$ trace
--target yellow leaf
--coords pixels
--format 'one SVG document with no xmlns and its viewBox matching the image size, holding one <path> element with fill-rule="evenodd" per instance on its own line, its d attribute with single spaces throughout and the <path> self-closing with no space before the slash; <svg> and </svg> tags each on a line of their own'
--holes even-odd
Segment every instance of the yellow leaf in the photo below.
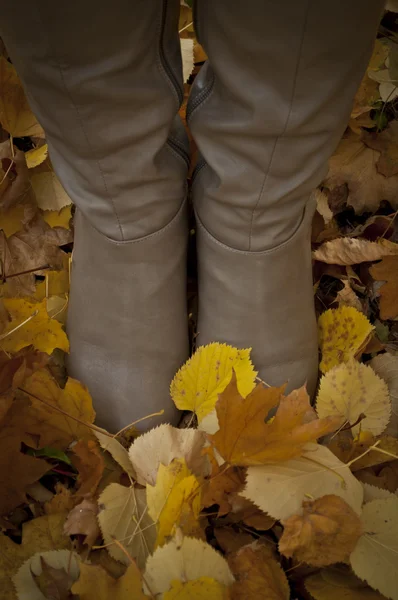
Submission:
<svg viewBox="0 0 398 600">
<path fill-rule="evenodd" d="M 387 384 L 369 367 L 352 359 L 345 363 L 334 367 L 321 378 L 316 404 L 317 415 L 321 418 L 334 415 L 339 415 L 353 427 L 352 431 L 355 436 L 361 430 L 370 432 L 374 435 L 379 435 L 385 430 L 391 415 L 391 404 Z"/>
<path fill-rule="evenodd" d="M 120 578 L 115 579 L 103 568 L 99 566 L 82 563 L 80 566 L 80 577 L 72 587 L 72 593 L 78 595 L 81 600 L 143 600 L 148 597 L 142 591 L 142 577 L 140 571 L 134 563 L 129 565 L 125 573 Z"/>
<path fill-rule="evenodd" d="M 71 204 L 64 206 L 60 211 L 54 210 L 43 210 L 43 218 L 51 228 L 57 227 L 61 227 L 65 229 L 69 229 L 70 225 L 72 205 Z"/>
<path fill-rule="evenodd" d="M 0 121 L 3 128 L 14 137 L 39 136 L 43 136 L 43 130 L 37 121 L 29 106 L 20 80 L 13 65 L 11 65 L 2 55 L 0 58 L 0 87 L 1 91 L 0 98 Z"/>
<path fill-rule="evenodd" d="M 27 346 L 33 345 L 35 349 L 46 353 L 50 355 L 56 347 L 67 352 L 69 351 L 69 343 L 66 335 L 60 323 L 50 318 L 47 312 L 45 299 L 42 303 L 33 304 L 23 299 L 17 298 L 7 298 L 3 300 L 4 305 L 11 317 L 11 321 L 7 326 L 5 330 L 0 337 L 0 346 L 5 352 L 15 353 Z"/>
<path fill-rule="evenodd" d="M 144 581 L 154 596 L 168 592 L 176 580 L 187 582 L 197 580 L 204 577 L 213 579 L 225 586 L 229 586 L 235 581 L 225 558 L 208 544 L 201 540 L 184 536 L 181 542 L 174 539 L 167 544 L 159 548 L 148 558 L 144 575 Z"/>
<path fill-rule="evenodd" d="M 318 327 L 319 343 L 322 354 L 322 359 L 320 365 L 320 369 L 324 374 L 333 367 L 339 364 L 347 362 L 351 357 L 355 357 L 365 345 L 374 328 L 365 316 L 353 307 L 343 306 L 336 309 L 330 309 L 321 314 L 318 321 Z"/>
<path fill-rule="evenodd" d="M 5 210 L 0 209 L 0 218 L 1 228 L 4 232 L 7 238 L 11 236 L 18 231 L 23 227 L 23 221 L 25 214 L 25 206 L 22 204 L 16 204 Z"/>
<path fill-rule="evenodd" d="M 26 152 L 25 155 L 26 161 L 28 168 L 32 168 L 36 167 L 45 161 L 48 155 L 48 146 L 49 145 L 45 144 L 37 148 L 34 148 Z"/>
<path fill-rule="evenodd" d="M 289 600 L 290 596 L 289 584 L 286 575 L 276 560 L 270 557 L 268 549 L 256 542 L 238 550 L 238 552 L 228 557 L 228 561 L 233 573 L 237 580 L 233 585 L 231 589 L 231 595 L 234 600 L 257 600 L 264 597 L 268 600 Z"/>
<path fill-rule="evenodd" d="M 268 388 L 261 383 L 245 398 L 241 397 L 237 389 L 235 373 L 230 384 L 220 395 L 216 407 L 220 429 L 213 435 L 207 437 L 227 463 L 241 466 L 256 465 L 287 460 L 301 454 L 305 445 L 334 430 L 341 424 L 341 418 L 330 417 L 318 420 L 309 402 L 309 397 L 304 387 L 293 391 L 287 397 L 283 396 L 284 387 L 276 388 Z M 275 417 L 266 422 L 270 410 L 279 403 Z"/>
<path fill-rule="evenodd" d="M 226 587 L 212 578 L 208 577 L 201 577 L 195 580 L 184 583 L 178 580 L 172 581 L 170 590 L 163 595 L 163 600 L 202 600 L 206 599 L 213 600 L 227 600 L 228 596 Z"/>
<path fill-rule="evenodd" d="M 307 590 L 315 600 L 385 600 L 385 597 L 366 585 L 358 578 L 347 570 L 343 571 L 341 567 L 335 567 L 333 568 L 325 569 L 305 579 L 304 585 Z"/>
<path fill-rule="evenodd" d="M 199 422 L 214 409 L 218 396 L 226 387 L 230 381 L 233 368 L 236 374 L 238 390 L 244 397 L 252 390 L 257 373 L 254 369 L 250 359 L 250 349 L 237 349 L 226 344 L 212 343 L 208 345 L 200 347 L 195 353 L 183 366 L 177 373 L 171 384 L 170 392 L 175 405 L 181 410 L 190 410 L 195 412 Z"/>
<path fill-rule="evenodd" d="M 71 204 L 71 200 L 59 180 L 54 171 L 50 170 L 45 170 L 39 167 L 39 170 L 31 172 L 31 182 L 37 201 L 38 206 L 44 211 L 48 210 L 53 211 L 59 211 L 64 207 Z"/>
<path fill-rule="evenodd" d="M 289 558 L 294 557 L 297 562 L 303 562 L 316 566 L 324 566 L 340 562 L 345 562 L 355 546 L 362 532 L 362 528 L 360 519 L 350 506 L 341 497 L 334 495 L 326 495 L 313 501 L 303 501 L 303 515 L 293 515 L 283 522 L 284 529 L 283 534 L 279 541 L 279 552 Z"/>
<path fill-rule="evenodd" d="M 191 474 L 184 459 L 174 459 L 167 467 L 160 464 L 155 486 L 147 485 L 147 494 L 148 514 L 157 523 L 158 533 L 156 546 L 164 544 L 170 536 L 174 535 L 177 526 L 185 535 L 197 533 L 199 526 L 199 516 L 201 504 L 200 495 L 200 485 L 195 476 Z"/>
<path fill-rule="evenodd" d="M 45 271 L 45 280 L 40 282 L 36 287 L 35 294 L 31 297 L 40 302 L 49 297 L 54 296 L 64 296 L 69 293 L 69 271 L 65 269 L 60 271 Z"/>
</svg>

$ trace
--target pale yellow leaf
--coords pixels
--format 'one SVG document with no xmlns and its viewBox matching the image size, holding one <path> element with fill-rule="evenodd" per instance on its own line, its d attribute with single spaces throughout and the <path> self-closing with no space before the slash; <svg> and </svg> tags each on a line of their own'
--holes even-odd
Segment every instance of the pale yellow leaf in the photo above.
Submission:
<svg viewBox="0 0 398 600">
<path fill-rule="evenodd" d="M 211 600 L 227 600 L 228 596 L 227 595 L 226 587 L 212 578 L 206 577 L 201 577 L 195 580 L 184 583 L 178 580 L 171 582 L 171 589 L 163 595 L 163 600 L 202 600 L 206 599 Z"/>
<path fill-rule="evenodd" d="M 246 486 L 241 495 L 255 503 L 262 510 L 274 518 L 280 520 L 284 520 L 295 514 L 302 514 L 302 501 L 310 498 L 315 499 L 331 493 L 341 497 L 360 515 L 363 497 L 363 489 L 361 484 L 350 471 L 349 467 L 336 458 L 334 454 L 324 446 L 316 444 L 308 444 L 302 456 L 282 463 L 269 464 L 262 466 L 249 467 L 247 471 Z"/>
<path fill-rule="evenodd" d="M 135 564 L 130 564 L 124 574 L 116 579 L 109 574 L 102 566 L 90 565 L 84 563 L 80 565 L 80 575 L 79 580 L 72 586 L 72 593 L 78 595 L 79 600 L 143 600 L 148 597 L 142 593 L 142 581 L 140 572 Z"/>
<path fill-rule="evenodd" d="M 212 343 L 205 346 L 201 346 L 177 373 L 171 384 L 170 392 L 175 405 L 181 410 L 190 410 L 196 413 L 199 422 L 214 409 L 219 395 L 226 387 L 231 379 L 233 368 L 236 374 L 238 390 L 242 396 L 246 396 L 254 387 L 257 373 L 254 369 L 250 359 L 250 349 L 238 349 L 221 343 Z"/>
<path fill-rule="evenodd" d="M 48 600 L 35 583 L 33 576 L 39 576 L 42 572 L 41 557 L 52 568 L 64 570 L 70 577 L 71 581 L 76 581 L 79 576 L 79 565 L 80 559 L 76 553 L 66 550 L 52 550 L 44 552 L 37 552 L 22 565 L 14 577 L 14 582 L 19 600 Z"/>
<path fill-rule="evenodd" d="M 385 431 L 386 434 L 391 435 L 398 438 L 398 356 L 395 356 L 389 353 L 384 353 L 377 356 L 370 361 L 369 364 L 375 372 L 378 375 L 385 381 L 388 387 L 391 401 L 391 418 Z"/>
<path fill-rule="evenodd" d="M 135 558 L 139 567 L 143 568 L 148 555 L 152 552 L 156 538 L 156 528 L 147 511 L 145 490 L 136 488 L 134 486 L 126 487 L 116 483 L 111 483 L 99 497 L 99 509 L 98 519 L 107 549 L 112 558 L 128 565 L 130 561 L 128 557 L 118 545 L 114 543 L 115 539 L 119 541 L 131 556 Z"/>
<path fill-rule="evenodd" d="M 132 464 L 137 474 L 137 481 L 143 485 L 147 483 L 154 485 L 156 481 L 159 465 L 168 466 L 174 458 L 184 458 L 189 469 L 195 475 L 208 475 L 207 458 L 201 452 L 205 442 L 205 438 L 202 432 L 191 428 L 178 429 L 168 424 L 162 424 L 137 438 L 130 447 L 129 456 Z"/>
<path fill-rule="evenodd" d="M 343 306 L 350 306 L 361 312 L 364 312 L 362 304 L 359 298 L 354 291 L 351 286 L 350 281 L 344 280 L 346 281 L 342 281 L 343 285 L 343 289 L 338 291 L 336 299 L 338 302 L 340 307 Z"/>
<path fill-rule="evenodd" d="M 395 495 L 391 492 L 385 489 L 380 488 L 375 486 L 368 483 L 363 483 L 364 493 L 364 502 L 365 504 L 374 500 L 378 500 L 383 499 L 394 497 Z"/>
<path fill-rule="evenodd" d="M 343 265 L 353 265 L 365 262 L 378 260 L 384 256 L 398 254 L 398 245 L 392 247 L 388 247 L 377 242 L 373 242 L 366 240 L 346 237 L 344 238 L 339 238 L 326 242 L 313 252 L 313 259 L 330 264 Z"/>
<path fill-rule="evenodd" d="M 171 589 L 173 582 L 178 581 L 188 582 L 197 580 L 204 576 L 215 580 L 226 587 L 234 583 L 234 578 L 226 560 L 210 545 L 199 539 L 184 537 L 180 543 L 175 539 L 161 547 L 157 548 L 153 555 L 148 558 L 144 575 L 144 580 L 153 594 L 163 594 Z"/>
<path fill-rule="evenodd" d="M 5 352 L 15 353 L 27 346 L 33 345 L 35 349 L 46 353 L 51 354 L 56 347 L 67 352 L 69 351 L 69 343 L 66 335 L 60 323 L 50 318 L 47 312 L 46 304 L 45 300 L 40 303 L 34 304 L 19 298 L 4 298 L 4 305 L 11 317 L 11 321 L 7 326 L 5 330 L 0 337 L 0 346 Z"/>
<path fill-rule="evenodd" d="M 37 201 L 39 207 L 44 211 L 59 211 L 64 207 L 71 204 L 71 200 L 61 184 L 53 170 L 41 170 L 38 172 L 33 171 L 31 175 L 31 182 Z"/>
<path fill-rule="evenodd" d="M 380 595 L 379 593 L 371 588 L 346 569 L 344 570 L 340 567 L 333 567 L 328 569 L 324 569 L 317 573 L 306 578 L 304 583 L 307 590 L 315 600 L 385 600 L 385 597 Z"/>
<path fill-rule="evenodd" d="M 49 145 L 45 144 L 41 146 L 30 150 L 25 153 L 26 161 L 27 165 L 29 169 L 34 168 L 43 163 L 46 159 L 48 155 L 48 146 Z"/>
<path fill-rule="evenodd" d="M 391 405 L 387 384 L 369 367 L 352 359 L 346 363 L 334 367 L 321 378 L 316 404 L 316 410 L 319 417 L 324 418 L 328 416 L 340 416 L 352 426 L 352 431 L 354 436 L 361 431 L 368 431 L 375 435 L 379 435 L 385 430 L 391 416 Z M 361 416 L 365 416 L 358 423 Z"/>
<path fill-rule="evenodd" d="M 345 363 L 351 358 L 356 356 L 364 346 L 374 328 L 365 316 L 353 307 L 346 306 L 342 306 L 336 309 L 330 309 L 321 314 L 318 320 L 318 328 L 319 344 L 322 354 L 322 359 L 320 365 L 320 370 L 325 373 L 338 364 Z"/>
<path fill-rule="evenodd" d="M 366 504 L 363 509 L 361 519 L 364 532 L 350 557 L 351 566 L 355 574 L 365 581 L 372 587 L 393 600 L 398 600 L 398 496 L 386 499 L 375 500 Z"/>
<path fill-rule="evenodd" d="M 111 437 L 105 433 L 96 430 L 94 433 L 100 444 L 103 449 L 110 453 L 112 457 L 124 470 L 128 475 L 134 479 L 136 478 L 136 474 L 133 466 L 130 460 L 128 451 L 125 449 L 115 437 Z"/>
</svg>

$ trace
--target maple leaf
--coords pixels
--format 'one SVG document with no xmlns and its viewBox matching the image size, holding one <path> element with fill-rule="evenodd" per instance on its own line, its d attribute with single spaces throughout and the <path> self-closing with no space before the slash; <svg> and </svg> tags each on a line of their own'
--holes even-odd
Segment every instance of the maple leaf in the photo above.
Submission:
<svg viewBox="0 0 398 600">
<path fill-rule="evenodd" d="M 72 592 L 78 595 L 81 600 L 120 600 L 143 600 L 148 597 L 142 592 L 142 577 L 140 571 L 134 563 L 130 564 L 124 574 L 119 579 L 114 579 L 105 569 L 100 566 L 86 564 L 82 563 L 80 566 L 80 575 L 78 580 L 72 585 Z"/>
<path fill-rule="evenodd" d="M 398 175 L 398 121 L 391 121 L 388 125 L 386 129 L 381 132 L 363 132 L 362 139 L 367 146 L 381 153 L 376 165 L 377 171 L 386 177 L 390 177 L 394 175 Z"/>
<path fill-rule="evenodd" d="M 72 463 L 79 473 L 77 482 L 79 487 L 75 494 L 83 497 L 87 495 L 94 494 L 102 477 L 105 465 L 104 460 L 97 443 L 92 440 L 81 440 L 73 446 L 72 451 L 76 455 L 72 457 Z"/>
<path fill-rule="evenodd" d="M 202 499 L 202 503 L 203 507 L 209 507 L 215 504 L 219 505 L 218 514 L 219 517 L 229 513 L 231 509 L 230 496 L 242 490 L 244 485 L 245 474 L 244 470 L 237 467 L 231 467 L 227 469 L 220 468 L 215 460 L 214 461 L 211 476 L 204 486 L 204 491 Z"/>
<path fill-rule="evenodd" d="M 227 463 L 241 466 L 265 464 L 269 462 L 284 461 L 301 454 L 305 444 L 335 430 L 341 423 L 341 418 L 329 417 L 321 420 L 314 418 L 314 412 L 309 403 L 309 397 L 304 387 L 293 391 L 287 397 L 283 396 L 284 386 L 279 388 L 268 388 L 261 383 L 244 399 L 237 389 L 235 373 L 230 383 L 220 395 L 216 407 L 220 429 L 214 434 L 207 437 Z M 270 411 L 279 403 L 275 417 L 266 423 Z"/>
<path fill-rule="evenodd" d="M 228 557 L 228 561 L 233 573 L 237 580 L 231 587 L 231 596 L 233 600 L 257 600 L 260 598 L 267 598 L 267 600 L 289 600 L 290 596 L 289 585 L 285 574 L 281 567 L 276 560 L 269 556 L 269 552 L 261 545 L 256 542 L 241 549 L 235 554 Z"/>
<path fill-rule="evenodd" d="M 372 266 L 369 271 L 372 277 L 377 281 L 386 281 L 379 289 L 380 297 L 380 315 L 383 320 L 394 319 L 398 316 L 398 256 L 385 256 L 379 263 Z"/>
<path fill-rule="evenodd" d="M 46 353 L 50 355 L 56 347 L 68 352 L 69 350 L 69 343 L 67 337 L 60 324 L 55 320 L 50 318 L 47 312 L 46 302 L 33 304 L 23 299 L 15 298 L 7 298 L 3 301 L 5 306 L 11 317 L 11 321 L 3 332 L 0 337 L 0 343 L 3 350 L 14 354 L 23 348 L 31 345 L 38 350 Z"/>
<path fill-rule="evenodd" d="M 321 314 L 318 320 L 318 330 L 319 344 L 322 354 L 322 359 L 320 365 L 320 370 L 324 373 L 339 364 L 347 362 L 351 358 L 359 354 L 362 348 L 364 348 L 374 328 L 366 317 L 354 308 L 346 306 L 342 306 L 336 309 L 330 309 Z"/>
<path fill-rule="evenodd" d="M 283 534 L 279 541 L 279 551 L 286 557 L 293 557 L 299 562 L 304 562 L 316 566 L 326 566 L 338 562 L 344 562 L 353 550 L 362 532 L 362 528 L 360 519 L 350 506 L 339 496 L 331 495 L 326 495 L 313 501 L 303 501 L 303 515 L 293 515 L 283 522 L 284 529 Z"/>
<path fill-rule="evenodd" d="M 201 503 L 200 484 L 196 477 L 192 475 L 183 459 L 174 459 L 168 466 L 160 465 L 155 486 L 147 485 L 147 494 L 148 514 L 157 523 L 158 533 L 156 544 L 158 546 L 164 544 L 166 540 L 174 534 L 178 526 L 185 535 L 200 534 L 199 517 Z"/>
<path fill-rule="evenodd" d="M 321 379 L 316 404 L 316 411 L 320 418 L 333 415 L 339 415 L 352 426 L 354 436 L 362 430 L 370 432 L 375 435 L 381 434 L 385 429 L 389 421 L 391 413 L 391 405 L 387 384 L 369 367 L 352 359 L 346 363 L 337 366 L 330 370 Z"/>
<path fill-rule="evenodd" d="M 177 373 L 171 384 L 170 392 L 175 405 L 181 410 L 189 410 L 195 412 L 199 422 L 214 409 L 219 393 L 223 391 L 229 383 L 233 368 L 236 374 L 238 389 L 242 395 L 247 395 L 253 388 L 257 373 L 254 369 L 250 359 L 250 349 L 238 349 L 225 344 L 212 343 L 205 346 L 201 346 Z"/>
</svg>

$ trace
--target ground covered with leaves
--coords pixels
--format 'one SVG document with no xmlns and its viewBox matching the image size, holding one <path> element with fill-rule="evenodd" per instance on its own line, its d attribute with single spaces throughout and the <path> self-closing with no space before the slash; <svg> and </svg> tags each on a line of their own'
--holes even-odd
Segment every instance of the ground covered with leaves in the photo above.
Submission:
<svg viewBox="0 0 398 600">
<path fill-rule="evenodd" d="M 44 135 L 29 108 L 16 72 L 3 51 L 0 61 L 0 483 L 0 587 L 2 600 L 124 600 L 149 598 L 178 599 L 247 599 L 366 600 L 398 599 L 398 265 L 397 224 L 398 196 L 397 43 L 382 27 L 370 65 L 357 94 L 349 126 L 330 163 L 329 175 L 315 193 L 318 207 L 313 226 L 314 292 L 319 317 L 320 383 L 313 407 L 304 387 L 287 394 L 284 387 L 274 388 L 259 380 L 248 350 L 213 344 L 198 350 L 171 382 L 171 402 L 193 414 L 185 429 L 163 424 L 138 437 L 133 425 L 114 435 L 95 426 L 95 412 L 87 388 L 66 375 L 63 358 L 69 347 L 64 327 L 68 301 L 70 254 L 73 240 L 71 203 L 52 170 Z M 186 51 L 193 48 L 197 71 L 205 56 L 193 38 L 190 9 L 182 8 L 181 25 Z"/>
</svg>

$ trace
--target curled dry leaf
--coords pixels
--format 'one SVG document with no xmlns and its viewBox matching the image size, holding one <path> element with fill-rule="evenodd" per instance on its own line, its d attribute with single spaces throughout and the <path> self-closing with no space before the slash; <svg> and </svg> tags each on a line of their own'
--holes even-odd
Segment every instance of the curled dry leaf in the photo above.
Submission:
<svg viewBox="0 0 398 600">
<path fill-rule="evenodd" d="M 390 421 L 385 432 L 387 434 L 394 436 L 398 439 L 398 357 L 388 353 L 384 353 L 377 356 L 370 361 L 369 364 L 375 372 L 378 375 L 385 381 L 388 387 L 390 396 L 392 413 Z"/>
<path fill-rule="evenodd" d="M 92 547 L 100 532 L 97 519 L 98 509 L 98 505 L 96 501 L 91 498 L 85 498 L 82 502 L 73 508 L 68 515 L 64 525 L 64 532 L 68 535 L 80 535 L 84 536 L 84 543 Z"/>
<path fill-rule="evenodd" d="M 189 410 L 195 412 L 199 422 L 214 409 L 219 393 L 223 391 L 230 381 L 233 369 L 235 370 L 239 392 L 243 395 L 247 395 L 254 387 L 257 374 L 250 360 L 250 349 L 238 349 L 221 343 L 212 343 L 205 346 L 201 346 L 177 373 L 171 384 L 170 392 L 175 405 L 181 410 Z"/>
<path fill-rule="evenodd" d="M 375 435 L 381 434 L 385 429 L 389 421 L 391 413 L 391 405 L 387 384 L 369 367 L 352 359 L 346 363 L 334 367 L 321 378 L 316 404 L 317 413 L 320 418 L 333 415 L 338 415 L 352 426 L 354 436 L 361 431 L 368 431 Z"/>
<path fill-rule="evenodd" d="M 379 288 L 380 298 L 380 315 L 383 320 L 394 319 L 398 316 L 398 256 L 385 256 L 380 263 L 373 265 L 370 269 L 371 276 L 377 281 L 384 281 L 385 283 Z"/>
<path fill-rule="evenodd" d="M 284 461 L 301 454 L 305 444 L 335 430 L 342 423 L 340 418 L 328 417 L 322 420 L 316 419 L 309 402 L 309 397 L 304 387 L 293 391 L 287 397 L 283 396 L 284 387 L 278 388 L 268 388 L 261 382 L 245 399 L 240 395 L 236 383 L 236 377 L 234 372 L 230 383 L 220 395 L 216 407 L 220 429 L 213 435 L 207 435 L 211 443 L 228 463 L 240 466 L 255 465 Z M 269 422 L 265 422 L 270 411 L 279 402 L 276 414 Z"/>
<path fill-rule="evenodd" d="M 79 565 L 80 561 L 78 555 L 68 550 L 53 550 L 45 552 L 37 552 L 22 565 L 13 579 L 18 596 L 18 600 L 46 600 L 47 596 L 45 596 L 37 586 L 34 579 L 42 575 L 43 571 L 43 564 L 59 571 L 57 579 L 59 583 L 63 578 L 63 585 L 71 584 L 78 579 L 79 573 Z"/>
<path fill-rule="evenodd" d="M 133 487 L 125 487 L 116 483 L 111 483 L 100 496 L 98 501 L 99 507 L 98 519 L 105 543 L 112 558 L 129 565 L 131 561 L 119 545 L 115 544 L 116 539 L 125 548 L 129 555 L 135 558 L 139 567 L 143 568 L 148 555 L 154 548 L 156 537 L 156 527 L 147 510 L 145 490 Z"/>
<path fill-rule="evenodd" d="M 337 296 L 336 299 L 340 306 L 349 306 L 353 307 L 360 312 L 363 312 L 363 307 L 361 302 L 359 298 L 352 288 L 349 280 L 344 280 L 346 281 L 342 281 L 343 285 L 343 289 L 337 292 Z"/>
<path fill-rule="evenodd" d="M 248 546 L 242 548 L 232 555 L 228 557 L 228 561 L 236 580 L 231 589 L 231 593 L 233 600 L 257 600 L 264 597 L 268 600 L 289 600 L 290 596 L 290 591 L 288 581 L 284 572 L 280 565 L 274 558 L 270 557 L 269 553 L 265 547 L 255 542 Z"/>
<path fill-rule="evenodd" d="M 350 557 L 351 566 L 355 574 L 387 597 L 396 600 L 398 596 L 398 497 L 371 501 L 364 506 L 361 518 L 363 529 L 363 533 Z"/>
<path fill-rule="evenodd" d="M 174 535 L 177 527 L 186 535 L 199 534 L 199 516 L 201 504 L 201 490 L 199 481 L 188 469 L 184 459 L 174 459 L 168 466 L 160 465 L 155 486 L 147 485 L 147 494 L 148 514 L 157 525 L 158 534 L 156 544 L 158 546 L 164 544 L 168 538 Z"/>
<path fill-rule="evenodd" d="M 104 429 L 104 433 L 97 430 L 94 433 L 101 446 L 104 450 L 108 451 L 112 457 L 124 470 L 130 477 L 134 479 L 136 478 L 136 474 L 132 464 L 131 463 L 128 452 L 122 445 L 115 437 L 110 437 Z"/>
<path fill-rule="evenodd" d="M 379 243 L 361 239 L 345 237 L 346 238 L 339 238 L 326 242 L 313 252 L 313 259 L 330 264 L 343 265 L 347 266 L 359 264 L 363 262 L 369 262 L 379 260 L 383 257 L 398 253 L 398 245 L 392 246 L 386 245 Z"/>
<path fill-rule="evenodd" d="M 183 458 L 191 472 L 196 475 L 205 475 L 207 471 L 206 465 L 207 459 L 201 453 L 205 440 L 204 434 L 200 431 L 188 428 L 184 429 L 178 429 L 168 424 L 162 424 L 137 438 L 130 447 L 129 456 L 137 475 L 137 481 L 143 485 L 147 483 L 155 486 L 159 464 L 167 466 L 176 458 Z"/>
<path fill-rule="evenodd" d="M 341 568 L 334 567 L 334 568 L 325 569 L 305 579 L 305 587 L 315 600 L 350 600 L 385 600 L 385 597 L 369 587 L 362 581 L 349 571 Z"/>
<path fill-rule="evenodd" d="M 347 465 L 338 460 L 330 450 L 324 446 L 312 444 L 308 444 L 302 456 L 280 463 L 249 467 L 247 471 L 246 486 L 241 495 L 255 503 L 262 510 L 278 520 L 284 520 L 295 514 L 302 514 L 302 502 L 310 496 L 315 499 L 328 494 L 337 495 L 345 500 L 357 514 L 360 514 L 363 497 L 363 489 L 361 484 L 354 476 Z"/>
<path fill-rule="evenodd" d="M 362 532 L 361 522 L 358 516 L 350 506 L 339 496 L 331 495 L 326 495 L 313 501 L 303 501 L 303 515 L 293 515 L 283 522 L 284 529 L 283 534 L 279 542 L 279 551 L 288 558 L 294 557 L 297 561 L 316 566 L 325 566 L 340 562 L 345 562 L 355 546 Z"/>
<path fill-rule="evenodd" d="M 346 306 L 343 306 L 336 309 L 330 309 L 321 314 L 318 320 L 318 330 L 319 344 L 322 354 L 322 359 L 320 365 L 320 370 L 325 373 L 335 366 L 346 362 L 351 358 L 356 356 L 366 344 L 374 328 L 366 317 L 354 308 Z"/>
<path fill-rule="evenodd" d="M 72 463 L 79 473 L 77 483 L 79 487 L 76 492 L 76 495 L 83 497 L 87 495 L 94 494 L 101 479 L 104 469 L 104 461 L 98 445 L 92 440 L 80 440 L 72 448 L 74 455 L 72 458 Z"/>
<path fill-rule="evenodd" d="M 142 592 L 142 577 L 140 572 L 136 565 L 132 562 L 128 567 L 124 574 L 115 580 L 105 569 L 100 566 L 84 564 L 80 564 L 80 574 L 79 579 L 72 585 L 72 592 L 78 595 L 80 600 L 143 600 L 148 597 Z"/>
<path fill-rule="evenodd" d="M 226 560 L 208 544 L 201 540 L 185 536 L 180 543 L 175 539 L 158 549 L 148 558 L 143 580 L 153 595 L 165 593 L 172 587 L 172 582 L 177 580 L 187 582 L 197 580 L 204 577 L 212 579 L 226 587 L 234 583 L 234 578 Z"/>
</svg>

